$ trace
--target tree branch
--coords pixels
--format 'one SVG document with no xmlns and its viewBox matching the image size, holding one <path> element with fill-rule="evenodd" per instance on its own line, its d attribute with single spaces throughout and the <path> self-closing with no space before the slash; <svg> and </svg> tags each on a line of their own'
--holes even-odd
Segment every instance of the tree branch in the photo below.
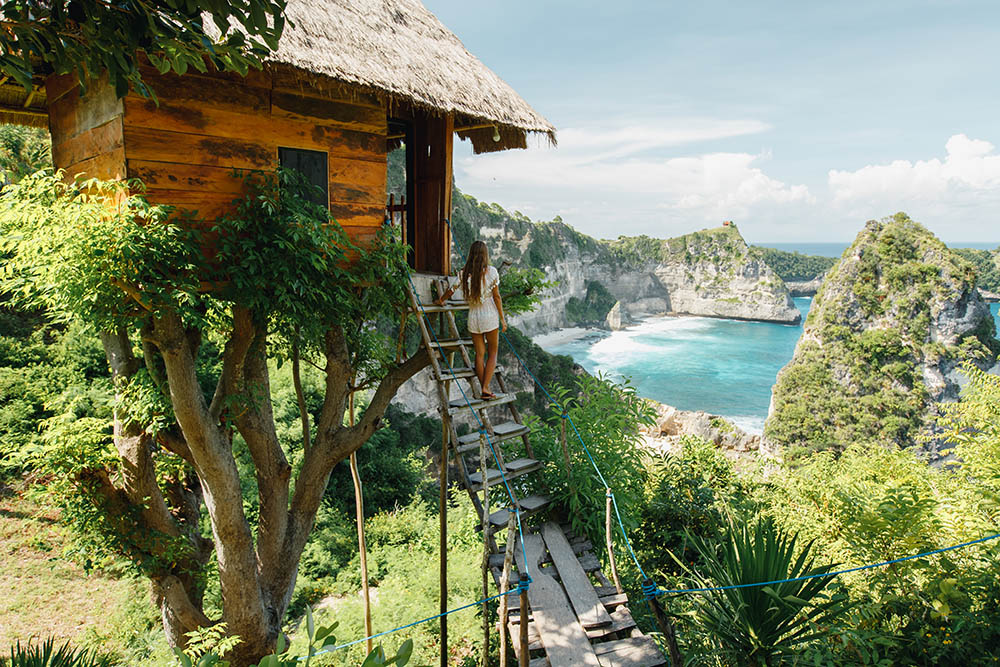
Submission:
<svg viewBox="0 0 1000 667">
<path fill-rule="evenodd" d="M 309 416 L 307 408 L 301 380 L 299 348 L 297 342 L 292 345 L 292 369 L 293 383 L 296 395 L 302 425 L 303 439 L 303 451 L 308 451 L 310 447 L 310 429 Z"/>
<path fill-rule="evenodd" d="M 339 395 L 340 412 L 336 420 L 327 414 L 322 423 L 330 424 L 323 430 L 317 428 L 314 446 L 306 453 L 301 470 L 295 482 L 295 490 L 292 499 L 282 560 L 283 567 L 272 580 L 271 595 L 289 597 L 295 580 L 296 565 L 307 540 L 333 468 L 363 444 L 375 430 L 389 402 L 400 386 L 429 363 L 429 355 L 422 349 L 404 363 L 392 369 L 384 378 L 361 419 L 355 427 L 343 426 L 344 404 L 342 398 L 346 396 L 350 369 L 340 360 L 346 358 L 346 348 L 337 345 L 335 333 L 332 338 L 328 337 L 327 392 L 336 391 Z M 344 356 L 340 359 L 330 357 L 339 349 Z M 328 410 L 331 399 L 329 394 L 323 410 Z"/>
</svg>

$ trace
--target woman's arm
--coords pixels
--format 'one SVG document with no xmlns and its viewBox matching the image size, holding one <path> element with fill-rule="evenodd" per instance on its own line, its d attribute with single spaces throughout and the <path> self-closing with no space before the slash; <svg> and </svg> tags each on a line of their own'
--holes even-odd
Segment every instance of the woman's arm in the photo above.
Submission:
<svg viewBox="0 0 1000 667">
<path fill-rule="evenodd" d="M 441 295 L 434 301 L 435 305 L 439 306 L 443 305 L 446 300 L 455 292 L 456 288 L 454 287 L 449 287 L 449 289 Z"/>
<path fill-rule="evenodd" d="M 507 330 L 507 322 L 506 324 L 503 308 L 502 299 L 500 295 L 498 285 L 494 285 L 492 292 L 492 296 L 498 312 L 502 332 Z"/>
</svg>

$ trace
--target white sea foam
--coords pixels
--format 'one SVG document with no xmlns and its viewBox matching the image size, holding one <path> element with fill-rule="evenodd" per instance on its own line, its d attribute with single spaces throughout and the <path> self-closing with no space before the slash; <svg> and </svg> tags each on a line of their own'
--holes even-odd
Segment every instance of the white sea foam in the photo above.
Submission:
<svg viewBox="0 0 1000 667">
<path fill-rule="evenodd" d="M 580 327 L 570 327 L 555 330 L 547 333 L 538 335 L 533 337 L 532 341 L 544 349 L 564 345 L 594 332 L 592 330 Z"/>
<path fill-rule="evenodd" d="M 603 367 L 616 367 L 643 358 L 662 359 L 669 356 L 671 348 L 700 338 L 711 325 L 713 321 L 707 318 L 689 317 L 668 317 L 647 320 L 633 327 L 613 332 L 608 336 L 592 345 L 588 352 L 593 362 Z"/>
<path fill-rule="evenodd" d="M 723 416 L 739 428 L 750 434 L 762 435 L 766 419 L 758 416 L 733 416 L 725 415 Z"/>
</svg>

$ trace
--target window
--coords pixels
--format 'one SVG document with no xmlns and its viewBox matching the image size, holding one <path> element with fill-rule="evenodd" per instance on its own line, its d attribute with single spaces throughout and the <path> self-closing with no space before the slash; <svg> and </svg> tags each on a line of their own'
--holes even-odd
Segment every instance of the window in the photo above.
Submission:
<svg viewBox="0 0 1000 667">
<path fill-rule="evenodd" d="M 324 207 L 329 208 L 329 191 L 328 156 L 326 152 L 302 149 L 279 147 L 278 151 L 279 165 L 283 167 L 297 170 L 305 176 L 308 182 L 318 187 L 322 192 L 313 192 L 314 196 L 309 199 Z"/>
</svg>

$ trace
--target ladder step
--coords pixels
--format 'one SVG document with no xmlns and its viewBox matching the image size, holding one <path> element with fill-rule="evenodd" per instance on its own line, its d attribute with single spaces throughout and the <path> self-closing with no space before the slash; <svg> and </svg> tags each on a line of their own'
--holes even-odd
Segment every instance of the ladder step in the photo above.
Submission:
<svg viewBox="0 0 1000 667">
<path fill-rule="evenodd" d="M 434 372 L 434 380 L 439 381 L 470 378 L 475 376 L 475 369 L 466 367 L 455 367 L 449 370 L 446 365 L 442 365 L 440 377 Z M 495 374 L 502 372 L 503 368 L 498 365 L 495 370 Z"/>
<path fill-rule="evenodd" d="M 430 303 L 421 305 L 421 312 L 428 314 L 446 312 L 456 312 L 470 309 L 467 302 L 463 300 L 450 300 L 440 306 Z"/>
<path fill-rule="evenodd" d="M 437 381 L 444 381 L 457 379 L 470 378 L 475 376 L 475 370 L 470 368 L 462 367 L 456 367 L 449 370 L 447 367 L 442 367 L 441 370 L 440 377 L 434 372 L 434 379 Z"/>
<path fill-rule="evenodd" d="M 497 394 L 496 398 L 488 400 L 484 400 L 470 397 L 468 403 L 464 397 L 450 401 L 449 406 L 449 414 L 453 415 L 467 409 L 479 410 L 495 406 L 507 404 L 516 400 L 516 395 L 511 392 L 506 394 Z"/>
<path fill-rule="evenodd" d="M 494 432 L 490 437 L 490 441 L 496 444 L 508 440 L 524 435 L 530 432 L 530 428 L 528 426 L 514 422 L 507 422 L 494 426 Z M 458 442 L 457 451 L 461 453 L 478 449 L 479 445 L 479 431 L 458 437 Z"/>
<path fill-rule="evenodd" d="M 472 339 L 440 339 L 431 342 L 431 348 L 436 351 L 439 348 L 449 349 L 450 348 L 455 348 L 463 346 L 472 346 Z"/>
<path fill-rule="evenodd" d="M 543 466 L 542 462 L 533 459 L 521 458 L 507 463 L 505 467 L 505 475 L 508 480 L 524 475 L 539 469 Z M 478 491 L 482 489 L 482 471 L 477 471 L 469 475 L 469 480 L 473 483 L 472 491 Z M 494 468 L 488 468 L 487 471 L 488 480 L 491 486 L 501 482 L 502 477 L 499 470 Z"/>
<path fill-rule="evenodd" d="M 530 495 L 520 500 L 521 514 L 522 517 L 535 513 L 547 507 L 551 501 L 548 496 L 540 495 Z M 506 526 L 511 512 L 505 508 L 491 513 L 489 521 L 496 528 L 500 528 Z"/>
</svg>

